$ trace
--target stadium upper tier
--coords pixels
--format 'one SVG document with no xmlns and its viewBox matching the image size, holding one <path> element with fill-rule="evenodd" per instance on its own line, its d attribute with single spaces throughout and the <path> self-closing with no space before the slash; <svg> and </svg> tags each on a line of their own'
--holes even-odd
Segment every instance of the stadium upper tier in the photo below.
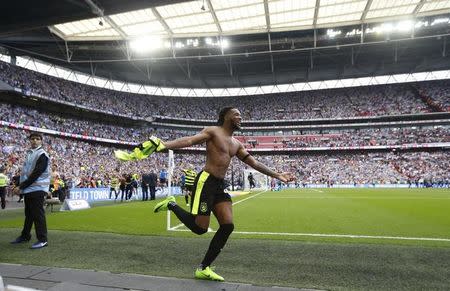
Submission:
<svg viewBox="0 0 450 291">
<path fill-rule="evenodd" d="M 140 95 L 115 91 L 81 84 L 46 75 L 5 63 L 0 61 L 0 79 L 11 86 L 20 89 L 29 94 L 37 94 L 61 101 L 66 101 L 96 110 L 104 110 L 133 117 L 151 119 L 155 116 L 161 116 L 199 120 L 215 120 L 220 109 L 225 106 L 235 106 L 240 109 L 244 120 L 279 120 L 333 118 L 411 114 L 438 111 L 449 111 L 447 91 L 449 81 L 434 81 L 431 85 L 426 82 L 385 85 L 283 93 L 260 95 L 216 98 L 208 97 L 197 98 L 191 97 L 169 97 Z"/>
<path fill-rule="evenodd" d="M 425 97 L 425 99 L 429 98 L 429 101 L 435 104 L 440 110 L 450 112 L 450 80 L 439 80 L 441 81 L 420 82 L 416 84 L 418 89 L 419 93 Z"/>
</svg>

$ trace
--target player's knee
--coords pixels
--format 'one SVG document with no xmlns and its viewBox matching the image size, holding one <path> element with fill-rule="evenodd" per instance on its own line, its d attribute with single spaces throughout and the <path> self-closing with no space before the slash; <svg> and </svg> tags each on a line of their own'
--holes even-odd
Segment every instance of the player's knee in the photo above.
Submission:
<svg viewBox="0 0 450 291">
<path fill-rule="evenodd" d="M 199 225 L 195 225 L 195 226 L 191 228 L 192 232 L 198 235 L 201 235 L 207 232 L 209 230 L 204 228 L 197 226 Z"/>
<path fill-rule="evenodd" d="M 229 235 L 233 232 L 234 228 L 234 224 L 232 223 L 228 223 L 230 224 L 224 224 L 220 225 L 220 230 L 221 228 L 222 232 L 228 236 Z"/>
</svg>

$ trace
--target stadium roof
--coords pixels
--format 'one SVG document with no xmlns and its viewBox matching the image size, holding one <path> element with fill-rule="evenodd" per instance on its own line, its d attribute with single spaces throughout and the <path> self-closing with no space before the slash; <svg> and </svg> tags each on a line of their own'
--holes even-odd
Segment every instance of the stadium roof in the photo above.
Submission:
<svg viewBox="0 0 450 291">
<path fill-rule="evenodd" d="M 147 8 L 113 14 L 107 14 L 91 0 L 85 0 L 98 17 L 63 23 L 50 26 L 50 30 L 66 41 L 91 40 L 106 40 L 129 39 L 144 35 L 156 35 L 167 38 L 180 37 L 229 35 L 301 30 L 319 28 L 328 28 L 365 23 L 377 22 L 441 14 L 450 12 L 450 1 L 433 0 L 296 0 L 215 0 L 191 1 Z"/>
<path fill-rule="evenodd" d="M 10 56 L 12 64 L 28 57 L 91 76 L 122 82 L 136 83 L 145 86 L 184 88 L 231 88 L 286 84 L 444 70 L 450 70 L 449 48 L 450 42 L 450 1 L 436 0 L 198 0 L 57 0 L 23 1 L 5 1 L 0 12 L 0 54 Z M 160 35 L 165 42 L 159 48 L 149 52 L 136 51 L 131 43 L 142 33 L 149 35 Z M 225 41 L 230 45 L 226 48 L 222 47 Z"/>
</svg>

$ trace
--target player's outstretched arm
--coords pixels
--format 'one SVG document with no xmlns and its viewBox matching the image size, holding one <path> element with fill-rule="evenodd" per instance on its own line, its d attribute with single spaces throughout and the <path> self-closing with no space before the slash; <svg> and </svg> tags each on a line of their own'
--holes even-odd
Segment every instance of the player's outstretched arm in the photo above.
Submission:
<svg viewBox="0 0 450 291">
<path fill-rule="evenodd" d="M 190 136 L 179 138 L 171 141 L 167 141 L 163 143 L 167 149 L 177 149 L 182 148 L 189 147 L 193 145 L 201 144 L 207 141 L 211 136 L 211 132 L 210 128 L 205 128 L 200 132 L 192 136 Z"/>
<path fill-rule="evenodd" d="M 138 145 L 130 152 L 118 150 L 114 152 L 116 158 L 122 161 L 126 161 L 141 160 L 146 158 L 155 152 L 159 152 L 163 151 L 167 149 L 174 149 L 188 147 L 193 145 L 202 143 L 209 139 L 210 135 L 210 130 L 206 128 L 199 133 L 195 135 L 181 138 L 171 141 L 163 142 L 162 140 L 155 136 L 150 137 L 148 140 Z"/>
<path fill-rule="evenodd" d="M 245 148 L 241 145 L 241 146 L 237 153 L 237 157 L 242 161 L 254 169 L 264 174 L 275 178 L 285 183 L 287 183 L 296 180 L 295 176 L 292 174 L 288 172 L 278 173 L 272 170 L 265 165 L 258 161 L 252 156 L 251 156 Z"/>
</svg>

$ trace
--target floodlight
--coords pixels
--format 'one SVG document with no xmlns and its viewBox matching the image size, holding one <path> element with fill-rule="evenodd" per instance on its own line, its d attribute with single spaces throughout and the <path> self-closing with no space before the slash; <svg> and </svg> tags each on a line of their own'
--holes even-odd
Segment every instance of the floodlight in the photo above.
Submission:
<svg viewBox="0 0 450 291">
<path fill-rule="evenodd" d="M 450 19 L 448 18 L 436 18 L 431 24 L 431 26 L 433 26 L 437 24 L 444 23 L 448 23 Z"/>
<path fill-rule="evenodd" d="M 228 48 L 229 46 L 229 41 L 226 39 L 222 39 L 220 44 L 222 49 Z"/>
<path fill-rule="evenodd" d="M 175 47 L 178 48 L 183 48 L 185 46 L 181 41 L 177 41 L 175 44 Z"/>
<path fill-rule="evenodd" d="M 384 23 L 383 25 L 382 23 L 381 30 L 383 32 L 388 32 L 388 33 L 392 31 L 394 28 L 392 24 L 390 23 Z"/>
<path fill-rule="evenodd" d="M 155 50 L 160 48 L 163 44 L 161 38 L 158 36 L 144 36 L 131 40 L 129 43 L 130 47 L 135 51 L 139 53 L 143 53 Z"/>
<path fill-rule="evenodd" d="M 429 22 L 427 21 L 420 21 L 415 24 L 415 28 L 421 28 L 423 26 L 429 26 Z"/>
<path fill-rule="evenodd" d="M 396 28 L 398 31 L 405 32 L 410 31 L 413 27 L 413 22 L 409 20 L 404 20 L 406 21 L 402 21 L 397 24 Z"/>
</svg>

